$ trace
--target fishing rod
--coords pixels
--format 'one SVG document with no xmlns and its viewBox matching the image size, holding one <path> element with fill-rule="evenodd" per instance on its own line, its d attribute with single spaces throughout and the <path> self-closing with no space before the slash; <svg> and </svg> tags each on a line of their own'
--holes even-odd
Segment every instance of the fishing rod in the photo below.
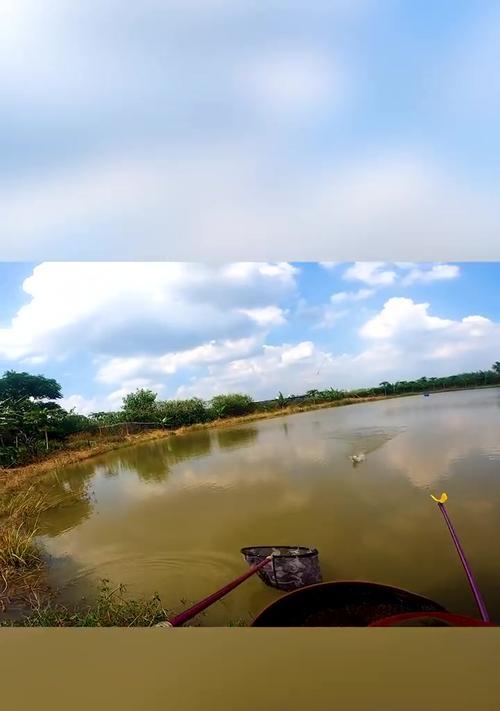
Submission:
<svg viewBox="0 0 500 711">
<path fill-rule="evenodd" d="M 273 559 L 274 554 L 273 552 L 258 563 L 252 566 L 243 574 L 215 592 L 200 601 L 188 609 L 164 622 L 158 626 L 174 627 L 178 627 L 190 620 L 211 605 L 223 597 L 250 577 L 259 571 Z"/>
<path fill-rule="evenodd" d="M 470 586 L 483 621 L 488 622 L 491 620 L 477 583 L 466 557 L 448 513 L 445 506 L 448 497 L 446 493 L 442 493 L 439 499 L 431 494 L 431 498 L 437 503 L 446 523 L 466 574 Z"/>
</svg>

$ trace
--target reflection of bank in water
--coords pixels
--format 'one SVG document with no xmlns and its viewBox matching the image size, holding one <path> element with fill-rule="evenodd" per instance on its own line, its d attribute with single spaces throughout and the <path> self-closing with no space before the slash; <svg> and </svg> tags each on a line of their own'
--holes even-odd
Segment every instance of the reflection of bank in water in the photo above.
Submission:
<svg viewBox="0 0 500 711">
<path fill-rule="evenodd" d="M 258 436 L 258 431 L 256 427 L 247 427 L 243 428 L 238 428 L 222 429 L 216 430 L 216 435 L 219 447 L 222 449 L 234 449 L 242 447 L 242 446 L 254 444 Z"/>
</svg>

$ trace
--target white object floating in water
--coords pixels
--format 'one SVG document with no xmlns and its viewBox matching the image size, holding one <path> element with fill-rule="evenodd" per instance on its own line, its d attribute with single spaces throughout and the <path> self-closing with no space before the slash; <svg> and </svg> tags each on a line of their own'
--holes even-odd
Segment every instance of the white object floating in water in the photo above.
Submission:
<svg viewBox="0 0 500 711">
<path fill-rule="evenodd" d="M 365 454 L 361 453 L 357 455 L 351 455 L 350 458 L 353 463 L 359 463 L 365 460 Z"/>
</svg>

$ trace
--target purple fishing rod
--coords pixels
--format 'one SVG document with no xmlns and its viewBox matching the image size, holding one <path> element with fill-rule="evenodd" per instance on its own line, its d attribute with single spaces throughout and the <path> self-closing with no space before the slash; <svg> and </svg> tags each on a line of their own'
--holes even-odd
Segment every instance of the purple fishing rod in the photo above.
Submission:
<svg viewBox="0 0 500 711">
<path fill-rule="evenodd" d="M 446 493 L 443 493 L 439 499 L 432 495 L 431 497 L 438 505 L 447 525 L 469 582 L 472 591 L 483 621 L 488 622 L 491 620 L 484 601 L 476 581 L 459 540 L 456 532 L 446 509 L 445 504 L 448 498 Z"/>
</svg>

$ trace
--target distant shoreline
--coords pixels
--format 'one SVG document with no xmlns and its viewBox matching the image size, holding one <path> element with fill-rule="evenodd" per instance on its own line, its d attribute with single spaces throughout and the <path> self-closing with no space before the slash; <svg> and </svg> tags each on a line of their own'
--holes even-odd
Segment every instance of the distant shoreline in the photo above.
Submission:
<svg viewBox="0 0 500 711">
<path fill-rule="evenodd" d="M 207 429 L 216 429 L 266 419 L 272 419 L 309 411 L 339 407 L 370 402 L 423 395 L 422 391 L 417 392 L 395 393 L 377 396 L 344 398 L 336 401 L 312 403 L 301 405 L 293 405 L 270 411 L 257 412 L 246 415 L 210 421 L 172 429 L 159 428 L 134 434 L 124 435 L 121 440 L 106 441 L 105 437 L 92 445 L 73 450 L 61 450 L 40 461 L 21 467 L 8 469 L 0 468 L 0 497 L 2 492 L 21 487 L 26 480 L 87 460 L 118 449 Z M 496 388 L 500 387 L 498 384 L 455 388 L 449 388 L 437 390 L 428 390 L 429 394 Z"/>
</svg>

